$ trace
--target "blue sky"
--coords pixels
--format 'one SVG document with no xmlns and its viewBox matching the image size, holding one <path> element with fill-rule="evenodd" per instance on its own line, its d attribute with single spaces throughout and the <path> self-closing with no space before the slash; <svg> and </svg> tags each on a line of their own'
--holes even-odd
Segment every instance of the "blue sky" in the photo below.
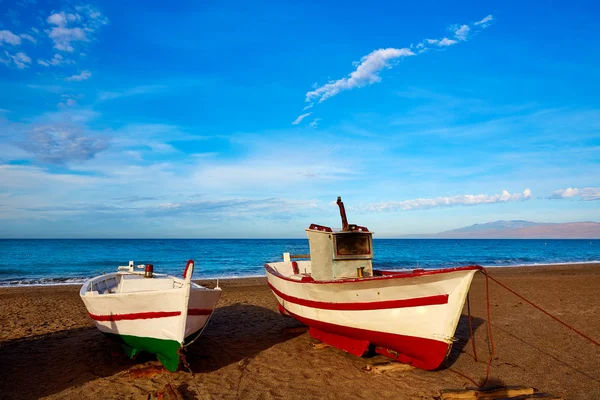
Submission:
<svg viewBox="0 0 600 400">
<path fill-rule="evenodd" d="M 104 2 L 0 0 L 0 237 L 302 237 L 309 223 L 340 226 L 335 199 L 339 194 L 345 202 L 350 222 L 367 226 L 381 237 L 437 232 L 500 219 L 521 219 L 543 222 L 600 221 L 600 45 L 599 7 L 592 2 L 558 2 L 541 5 L 512 1 L 474 2 L 279 2 Z"/>
</svg>

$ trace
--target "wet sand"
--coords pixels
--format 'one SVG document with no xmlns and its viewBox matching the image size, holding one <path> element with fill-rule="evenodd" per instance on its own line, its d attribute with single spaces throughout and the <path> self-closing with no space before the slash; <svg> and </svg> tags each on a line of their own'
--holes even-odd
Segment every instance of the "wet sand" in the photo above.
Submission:
<svg viewBox="0 0 600 400">
<path fill-rule="evenodd" d="M 185 399 L 266 399 L 275 398 L 298 399 L 320 398 L 343 399 L 434 399 L 440 390 L 473 387 L 472 383 L 459 373 L 479 382 L 485 375 L 488 352 L 485 298 L 485 278 L 478 273 L 471 288 L 471 307 L 479 362 L 474 361 L 466 316 L 461 319 L 456 335 L 457 340 L 445 367 L 437 371 L 424 371 L 408 367 L 379 374 L 362 370 L 366 365 L 388 360 L 381 356 L 366 358 L 352 356 L 333 348 L 314 348 L 316 342 L 300 324 L 279 314 L 276 301 L 262 278 L 220 281 L 224 291 L 218 308 L 203 335 L 188 349 L 187 358 L 191 371 L 166 372 L 152 356 L 146 355 L 133 360 L 127 359 L 119 346 L 106 338 L 94 327 L 78 294 L 79 286 L 0 288 L 0 397 L 10 399 L 58 398 L 63 399 L 151 399 L 169 383 Z M 585 340 L 490 281 L 492 324 L 495 353 L 492 364 L 490 384 L 531 386 L 540 391 L 569 399 L 600 399 L 600 348 Z M 600 337 L 600 264 L 503 268 L 489 269 L 490 274 L 542 307 L 598 341 Z"/>
</svg>

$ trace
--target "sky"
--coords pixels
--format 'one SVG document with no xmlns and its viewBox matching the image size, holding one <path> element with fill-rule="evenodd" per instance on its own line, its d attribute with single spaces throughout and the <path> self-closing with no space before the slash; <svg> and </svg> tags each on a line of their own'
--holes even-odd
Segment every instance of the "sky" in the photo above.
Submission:
<svg viewBox="0 0 600 400">
<path fill-rule="evenodd" d="M 0 238 L 301 238 L 311 222 L 338 228 L 341 224 L 335 199 L 342 195 L 350 222 L 366 226 L 380 237 L 434 233 L 478 223 L 515 219 L 539 222 L 600 221 L 600 41 L 599 6 L 593 2 L 547 2 L 544 6 L 520 1 L 340 2 L 187 1 L 163 2 L 0 0 Z"/>
</svg>

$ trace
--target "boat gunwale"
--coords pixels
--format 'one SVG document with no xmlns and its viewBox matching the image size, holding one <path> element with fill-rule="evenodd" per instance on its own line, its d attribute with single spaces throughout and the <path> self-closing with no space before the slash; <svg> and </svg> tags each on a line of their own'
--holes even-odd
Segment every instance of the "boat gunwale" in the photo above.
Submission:
<svg viewBox="0 0 600 400">
<path fill-rule="evenodd" d="M 91 292 L 90 287 L 91 282 L 99 278 L 105 277 L 108 279 L 121 276 L 132 275 L 143 275 L 139 273 L 132 273 L 128 271 L 118 271 L 104 274 L 90 278 L 83 283 L 79 293 L 80 297 L 114 297 L 135 294 L 147 294 L 145 293 L 155 294 L 159 292 L 169 292 L 175 290 L 179 290 L 183 289 L 183 286 L 179 288 L 173 288 L 150 290 L 138 291 L 119 293 L 103 293 L 96 296 L 86 296 L 87 293 Z M 192 281 L 191 282 L 192 289 L 197 289 L 211 291 L 223 290 L 220 288 L 208 288 Z M 157 279 L 171 279 L 185 285 L 185 280 L 171 275 L 163 275 Z M 156 279 L 155 277 L 150 279 Z"/>
<path fill-rule="evenodd" d="M 410 272 L 374 270 L 374 272 L 385 273 L 389 275 L 384 275 L 359 278 L 345 278 L 333 280 L 315 280 L 311 275 L 311 280 L 301 280 L 293 279 L 282 274 L 270 265 L 275 263 L 265 263 L 264 266 L 266 273 L 283 280 L 301 284 L 344 284 L 383 280 L 400 279 L 443 274 L 448 273 L 474 270 L 477 271 L 483 271 L 484 267 L 477 265 L 472 265 L 459 267 L 438 269 L 434 270 L 421 270 L 415 269 Z M 285 262 L 277 262 L 281 264 Z"/>
</svg>

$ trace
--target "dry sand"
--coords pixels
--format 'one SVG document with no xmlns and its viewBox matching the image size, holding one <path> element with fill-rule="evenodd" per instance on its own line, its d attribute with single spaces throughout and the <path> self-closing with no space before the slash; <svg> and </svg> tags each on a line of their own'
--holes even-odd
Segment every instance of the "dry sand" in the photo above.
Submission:
<svg viewBox="0 0 600 400">
<path fill-rule="evenodd" d="M 166 372 L 152 356 L 139 357 L 134 361 L 127 359 L 119 346 L 107 339 L 94 327 L 78 295 L 79 286 L 0 288 L 0 399 L 58 398 L 63 399 L 149 399 L 169 384 L 187 399 L 352 398 L 363 399 L 434 399 L 442 389 L 473 387 L 472 383 L 455 372 L 459 372 L 477 381 L 485 376 L 487 356 L 485 297 L 485 279 L 479 273 L 471 287 L 471 304 L 479 362 L 475 362 L 471 348 L 467 318 L 462 318 L 456 335 L 458 339 L 445 368 L 435 371 L 424 371 L 408 367 L 377 374 L 362 370 L 366 365 L 388 359 L 379 356 L 368 358 L 355 357 L 333 348 L 314 348 L 314 341 L 300 324 L 278 314 L 275 299 L 262 278 L 222 281 L 223 295 L 218 307 L 203 336 L 189 348 L 187 358 L 192 371 Z M 494 384 L 530 386 L 567 399 L 600 399 L 600 349 L 502 289 L 490 281 L 492 329 L 495 346 L 490 382 Z M 491 274 L 531 300 L 596 340 L 600 339 L 600 265 L 564 265 L 566 266 L 490 269 Z"/>
</svg>

